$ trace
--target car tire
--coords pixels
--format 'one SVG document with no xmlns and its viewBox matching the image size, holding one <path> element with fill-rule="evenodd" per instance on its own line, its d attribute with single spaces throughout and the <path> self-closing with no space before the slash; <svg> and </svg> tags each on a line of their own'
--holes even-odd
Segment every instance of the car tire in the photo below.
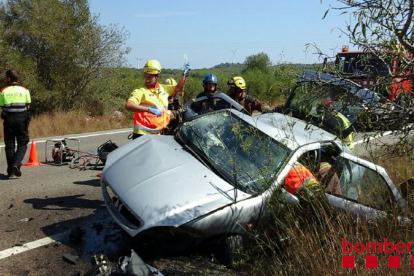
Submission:
<svg viewBox="0 0 414 276">
<path fill-rule="evenodd" d="M 221 240 L 219 248 L 220 248 L 219 255 L 219 261 L 224 265 L 230 267 L 235 263 L 241 261 L 243 256 L 243 251 L 244 247 L 243 242 L 243 237 L 240 235 L 234 235 L 232 236 L 228 236 Z"/>
</svg>

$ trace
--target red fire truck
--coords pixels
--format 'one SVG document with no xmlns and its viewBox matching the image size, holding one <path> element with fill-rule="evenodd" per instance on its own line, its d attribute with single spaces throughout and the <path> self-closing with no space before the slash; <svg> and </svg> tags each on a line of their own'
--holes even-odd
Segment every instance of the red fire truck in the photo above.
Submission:
<svg viewBox="0 0 414 276">
<path fill-rule="evenodd" d="M 375 90 L 388 97 L 389 101 L 395 101 L 400 99 L 408 93 L 411 93 L 413 87 L 410 70 L 405 72 L 401 70 L 399 58 L 394 56 L 391 54 L 385 55 L 370 51 L 348 51 L 348 46 L 342 46 L 342 52 L 337 53 L 335 63 L 336 70 L 343 76 L 356 82 L 365 87 Z M 378 81 L 380 80 L 385 80 L 391 76 L 393 77 L 387 83 L 387 85 L 380 85 Z"/>
</svg>

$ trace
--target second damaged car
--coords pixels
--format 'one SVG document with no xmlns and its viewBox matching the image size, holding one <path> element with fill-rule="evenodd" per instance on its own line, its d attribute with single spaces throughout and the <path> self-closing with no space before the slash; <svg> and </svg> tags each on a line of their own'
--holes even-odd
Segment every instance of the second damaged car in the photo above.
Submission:
<svg viewBox="0 0 414 276">
<path fill-rule="evenodd" d="M 268 207 L 268 200 L 276 195 L 281 207 L 277 209 L 282 215 L 287 204 L 298 204 L 298 198 L 285 190 L 283 182 L 287 174 L 297 161 L 308 160 L 307 166 L 313 170 L 318 170 L 321 160 L 329 159 L 332 165 L 331 169 L 340 177 L 340 188 L 333 190 L 328 188 L 329 176 L 320 181 L 326 188 L 326 195 L 331 205 L 371 218 L 382 217 L 395 203 L 403 207 L 404 201 L 383 168 L 354 156 L 348 148 L 340 143 L 336 137 L 321 129 L 294 118 L 279 113 L 267 114 L 253 117 L 232 109 L 212 112 L 194 117 L 182 124 L 175 136 L 151 135 L 143 136 L 120 147 L 109 155 L 100 180 L 104 199 L 110 213 L 117 223 L 132 237 L 140 236 L 179 235 L 198 237 L 202 239 L 220 241 L 220 251 L 226 253 L 221 260 L 225 263 L 230 263 L 236 259 L 235 249 L 241 249 L 247 227 L 256 227 L 266 214 Z M 313 156 L 312 161 L 304 157 Z"/>
<path fill-rule="evenodd" d="M 407 124 L 413 122 L 414 116 L 414 111 L 411 106 L 403 106 L 389 100 L 377 93 L 347 79 L 317 71 L 306 70 L 297 78 L 297 83 L 292 89 L 290 94 L 285 103 L 276 110 L 288 115 L 322 126 L 321 118 L 324 116 L 318 111 L 321 104 L 329 103 L 332 108 L 346 116 L 355 129 L 359 131 L 367 131 L 376 130 L 381 131 L 398 129 Z"/>
</svg>

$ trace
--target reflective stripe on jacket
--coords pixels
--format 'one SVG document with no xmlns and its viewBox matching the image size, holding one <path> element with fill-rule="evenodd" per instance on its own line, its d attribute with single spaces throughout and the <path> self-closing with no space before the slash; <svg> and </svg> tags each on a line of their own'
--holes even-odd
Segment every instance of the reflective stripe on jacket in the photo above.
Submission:
<svg viewBox="0 0 414 276">
<path fill-rule="evenodd" d="M 342 131 L 348 130 L 349 127 L 351 127 L 351 123 L 350 122 L 346 116 L 339 112 L 338 113 L 336 116 L 337 116 L 338 120 L 340 120 L 343 126 L 341 130 Z M 353 138 L 354 134 L 352 131 L 348 136 L 343 139 L 344 143 L 351 149 L 353 149 L 354 148 L 353 143 Z"/>
<path fill-rule="evenodd" d="M 31 98 L 29 90 L 25 87 L 18 85 L 11 85 L 6 87 L 1 90 L 0 99 L 0 105 L 5 112 L 14 113 L 18 113 L 23 112 L 27 110 L 27 105 L 31 104 Z"/>
<path fill-rule="evenodd" d="M 332 132 L 340 138 L 342 139 L 343 143 L 349 147 L 350 149 L 354 149 L 353 140 L 354 134 L 351 128 L 351 124 L 347 117 L 340 112 L 336 112 L 336 114 L 335 115 L 327 114 L 327 115 L 323 117 L 323 124 Z"/>
<path fill-rule="evenodd" d="M 304 188 L 305 186 L 317 184 L 318 182 L 315 177 L 308 168 L 297 162 L 296 162 L 293 167 L 289 172 L 285 179 L 285 184 L 287 191 L 293 194 L 295 194 Z"/>
<path fill-rule="evenodd" d="M 155 89 L 142 88 L 136 89 L 132 92 L 128 100 L 133 102 L 138 105 L 142 105 L 147 106 L 151 108 L 158 108 L 163 114 L 159 117 L 149 112 L 145 111 L 135 112 L 134 117 L 134 133 L 139 134 L 158 134 L 167 126 L 170 121 L 170 112 L 167 111 L 168 105 L 168 94 L 165 90 L 163 86 L 157 84 Z"/>
</svg>

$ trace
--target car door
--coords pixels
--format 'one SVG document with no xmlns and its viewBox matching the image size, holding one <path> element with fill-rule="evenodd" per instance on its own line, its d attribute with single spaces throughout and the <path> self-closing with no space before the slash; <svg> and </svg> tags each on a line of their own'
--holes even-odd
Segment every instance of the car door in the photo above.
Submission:
<svg viewBox="0 0 414 276">
<path fill-rule="evenodd" d="M 341 193 L 326 192 L 327 200 L 334 206 L 341 209 L 349 211 L 359 216 L 371 219 L 377 219 L 385 216 L 397 205 L 402 208 L 405 203 L 397 189 L 387 174 L 385 169 L 370 162 L 346 153 L 342 153 L 335 160 L 330 170 L 329 177 L 324 180 L 325 185 L 336 172 L 340 180 L 341 189 Z"/>
</svg>

